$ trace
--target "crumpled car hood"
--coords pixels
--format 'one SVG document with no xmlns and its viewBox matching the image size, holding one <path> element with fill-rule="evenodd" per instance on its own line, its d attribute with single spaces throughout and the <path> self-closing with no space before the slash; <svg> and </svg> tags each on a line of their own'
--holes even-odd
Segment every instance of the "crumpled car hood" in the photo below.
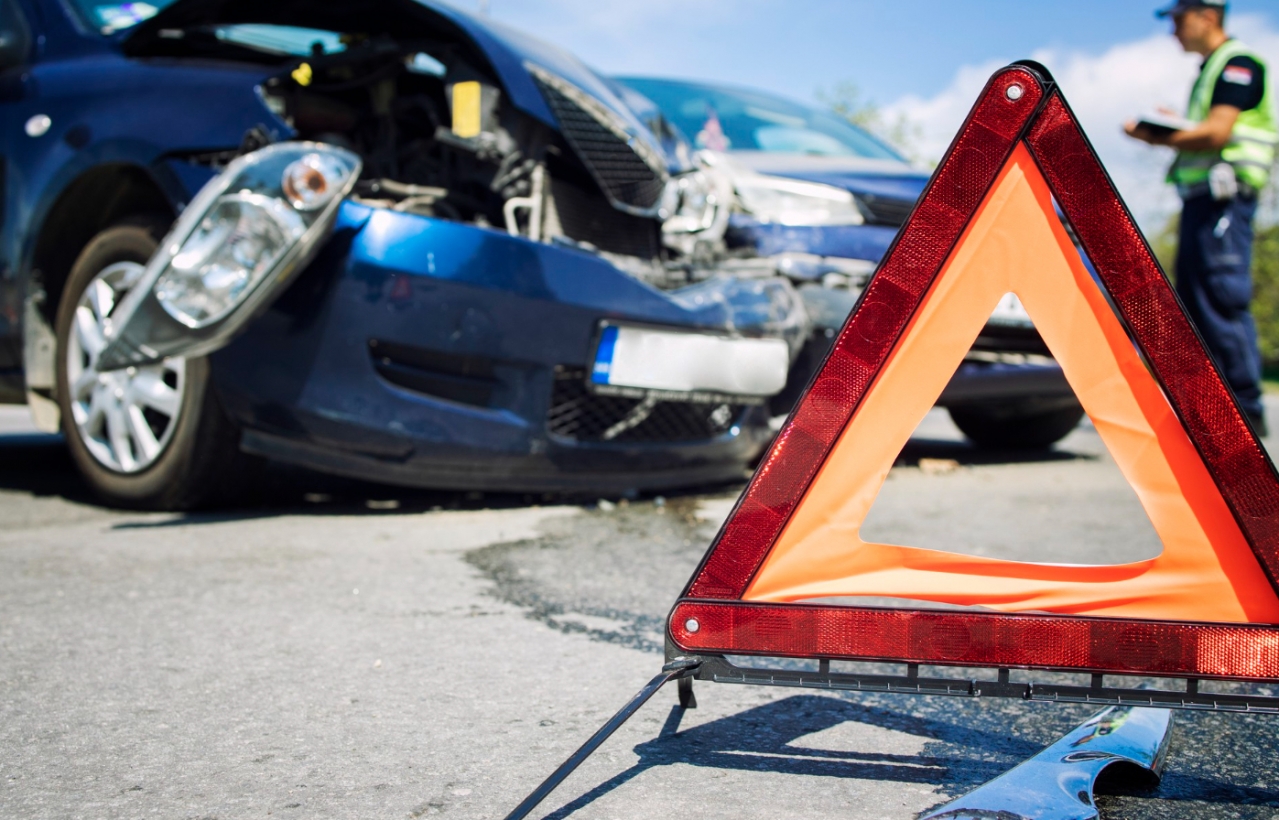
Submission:
<svg viewBox="0 0 1279 820">
<path fill-rule="evenodd" d="M 644 140 L 669 159 L 673 170 L 682 169 L 684 158 L 673 154 L 622 99 L 615 86 L 566 51 L 495 22 L 478 18 L 433 0 L 366 0 L 350 3 L 329 3 L 310 0 L 179 0 L 130 30 L 121 39 L 126 53 L 146 53 L 149 46 L 164 38 L 162 31 L 197 27 L 242 24 L 259 24 L 306 27 L 338 32 L 386 33 L 410 46 L 430 47 L 432 32 L 464 36 L 488 61 L 514 106 L 558 130 L 559 124 L 525 66 L 530 63 L 550 71 L 589 94 L 619 116 L 636 138 Z M 415 29 L 422 30 L 422 36 L 413 36 Z"/>
</svg>

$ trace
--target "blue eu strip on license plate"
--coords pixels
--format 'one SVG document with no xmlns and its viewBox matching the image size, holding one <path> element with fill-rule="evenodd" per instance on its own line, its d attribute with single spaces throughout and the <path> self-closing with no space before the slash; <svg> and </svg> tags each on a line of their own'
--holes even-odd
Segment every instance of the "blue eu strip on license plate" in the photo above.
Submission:
<svg viewBox="0 0 1279 820">
<path fill-rule="evenodd" d="M 615 326 L 606 326 L 602 332 L 596 355 L 591 377 L 592 382 L 598 384 L 609 384 L 609 379 L 615 348 L 619 333 L 619 328 Z"/>
<path fill-rule="evenodd" d="M 705 392 L 758 397 L 774 395 L 784 387 L 789 364 L 787 342 L 777 338 L 747 338 L 692 332 L 609 324 L 602 328 L 589 380 L 597 385 L 675 392 Z"/>
</svg>

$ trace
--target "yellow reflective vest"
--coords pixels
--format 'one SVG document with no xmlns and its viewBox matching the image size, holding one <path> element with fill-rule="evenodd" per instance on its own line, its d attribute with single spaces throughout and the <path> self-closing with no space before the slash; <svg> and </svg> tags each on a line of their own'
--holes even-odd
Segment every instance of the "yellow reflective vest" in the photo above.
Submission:
<svg viewBox="0 0 1279 820">
<path fill-rule="evenodd" d="M 1266 186 L 1274 160 L 1279 134 L 1271 92 L 1272 85 L 1270 73 L 1267 69 L 1262 101 L 1257 107 L 1241 112 L 1227 145 L 1220 151 L 1180 151 L 1169 172 L 1168 180 L 1182 189 L 1191 189 L 1207 183 L 1211 167 L 1224 161 L 1233 165 L 1238 181 L 1258 190 Z M 1229 60 L 1242 56 L 1250 57 L 1264 67 L 1264 63 L 1258 55 L 1236 40 L 1230 39 L 1209 56 L 1191 92 L 1186 118 L 1200 123 L 1208 116 L 1215 87 Z"/>
</svg>

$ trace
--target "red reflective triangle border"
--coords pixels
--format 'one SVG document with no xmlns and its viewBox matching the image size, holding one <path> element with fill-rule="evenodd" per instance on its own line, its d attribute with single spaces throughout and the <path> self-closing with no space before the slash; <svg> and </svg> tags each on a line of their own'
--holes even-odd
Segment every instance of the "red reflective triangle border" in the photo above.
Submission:
<svg viewBox="0 0 1279 820">
<path fill-rule="evenodd" d="M 1279 591 L 1279 479 L 1061 93 L 1032 66 L 1015 64 L 994 74 L 916 207 L 848 319 L 826 361 L 771 448 L 669 617 L 667 630 L 674 645 L 687 652 L 898 661 L 954 665 L 1041 668 L 1152 675 L 1279 681 L 1279 626 L 1166 622 L 1072 616 L 744 602 L 741 598 L 908 325 L 1017 143 L 1023 139 L 1102 281 L 1272 583 Z"/>
</svg>

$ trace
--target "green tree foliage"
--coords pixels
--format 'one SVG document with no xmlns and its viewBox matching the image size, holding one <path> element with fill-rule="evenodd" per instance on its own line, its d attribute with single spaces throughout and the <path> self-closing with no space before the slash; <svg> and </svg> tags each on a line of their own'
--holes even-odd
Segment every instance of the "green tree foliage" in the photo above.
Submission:
<svg viewBox="0 0 1279 820">
<path fill-rule="evenodd" d="M 1279 370 L 1279 223 L 1258 226 L 1254 247 L 1253 259 L 1254 294 L 1252 311 L 1258 330 L 1260 351 L 1267 371 Z"/>
<path fill-rule="evenodd" d="M 856 83 L 842 80 L 829 89 L 817 89 L 816 98 L 827 106 L 832 113 L 869 132 L 890 145 L 911 160 L 918 162 L 924 160 L 919 154 L 918 143 L 922 135 L 921 127 L 904 115 L 900 114 L 890 120 L 873 101 L 865 97 Z"/>
<path fill-rule="evenodd" d="M 1175 261 L 1178 244 L 1178 236 L 1180 220 L 1180 213 L 1175 213 L 1170 217 L 1161 231 L 1157 234 L 1148 238 L 1152 250 L 1161 267 L 1170 278 L 1175 277 Z"/>
</svg>

